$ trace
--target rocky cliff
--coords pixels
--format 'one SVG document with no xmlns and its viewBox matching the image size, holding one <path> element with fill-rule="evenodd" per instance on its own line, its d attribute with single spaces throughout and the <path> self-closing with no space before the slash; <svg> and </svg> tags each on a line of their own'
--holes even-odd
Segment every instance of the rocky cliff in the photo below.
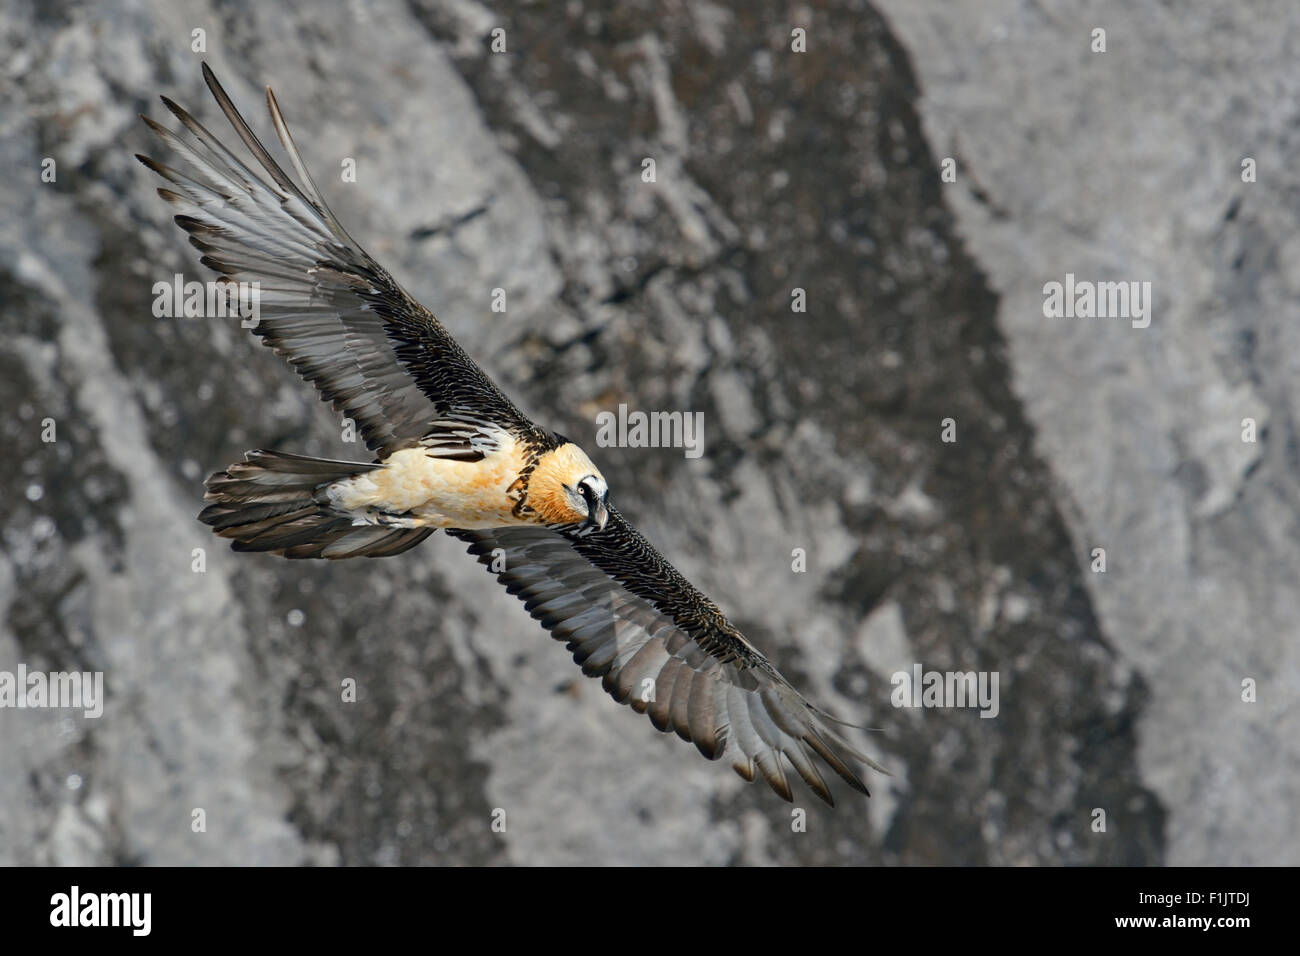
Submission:
<svg viewBox="0 0 1300 956">
<path fill-rule="evenodd" d="M 791 863 L 1132 864 L 1296 861 L 1296 850 L 1295 453 L 1293 242 L 1300 176 L 1288 161 L 1297 80 L 1278 20 L 1295 12 L 1260 0 L 1223 11 L 1211 36 L 1169 14 L 1048 13 L 1017 2 L 921 5 L 899 0 L 789 4 L 341 2 L 284 10 L 265 4 L 114 0 L 91 7 L 59 2 L 11 3 L 0 15 L 0 148 L 12 187 L 0 193 L 0 472 L 0 668 L 103 671 L 108 699 L 98 720 L 59 710 L 0 710 L 0 863 Z M 611 702 L 454 541 L 437 536 L 400 558 L 327 564 L 231 553 L 198 522 L 203 477 L 257 446 L 355 459 L 338 421 L 279 359 L 230 321 L 154 317 L 153 283 L 205 276 L 133 152 L 160 153 L 135 114 L 162 116 L 160 91 L 220 126 L 198 72 L 205 59 L 267 139 L 260 89 L 270 84 L 339 219 L 537 419 L 594 449 L 597 413 L 618 408 L 704 412 L 704 455 L 666 448 L 597 448 L 620 508 L 813 699 L 870 730 L 856 739 L 895 774 L 832 810 L 801 794 L 807 832 L 792 828 L 791 807 Z M 1042 286 L 1067 274 L 1153 282 L 1152 324 L 1044 318 Z M 932 670 L 998 672 L 999 714 L 891 707 L 891 675 L 919 663 Z M 1107 53 L 1089 50 L 1094 26 L 1109 26 Z M 1258 159 L 1259 182 L 1241 182 L 1244 156 Z M 1260 422 L 1259 443 L 1240 441 L 1245 417 Z M 1241 702 L 1244 678 L 1258 681 L 1258 702 Z"/>
</svg>

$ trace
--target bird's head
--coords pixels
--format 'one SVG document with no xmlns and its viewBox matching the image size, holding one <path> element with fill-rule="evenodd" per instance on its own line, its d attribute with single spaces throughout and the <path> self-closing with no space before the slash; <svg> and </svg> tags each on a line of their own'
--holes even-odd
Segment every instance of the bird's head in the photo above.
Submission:
<svg viewBox="0 0 1300 956">
<path fill-rule="evenodd" d="M 528 482 L 528 502 L 543 523 L 570 524 L 582 523 L 593 530 L 603 530 L 608 520 L 608 486 L 603 476 L 583 450 L 573 443 L 565 441 L 559 447 L 540 456 Z"/>
</svg>

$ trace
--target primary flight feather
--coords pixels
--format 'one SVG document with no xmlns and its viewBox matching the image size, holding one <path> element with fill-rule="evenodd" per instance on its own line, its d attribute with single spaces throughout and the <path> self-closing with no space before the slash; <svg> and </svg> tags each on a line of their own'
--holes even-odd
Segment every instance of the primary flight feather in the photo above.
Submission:
<svg viewBox="0 0 1300 956">
<path fill-rule="evenodd" d="M 258 449 L 206 480 L 208 506 L 198 516 L 240 551 L 266 551 L 292 558 L 384 557 L 403 553 L 439 529 L 464 541 L 524 606 L 614 698 L 646 714 L 660 731 L 674 731 L 710 759 L 727 761 L 748 781 L 760 774 L 782 798 L 792 800 L 791 769 L 823 800 L 834 803 L 819 766 L 827 766 L 857 791 L 868 792 L 852 762 L 883 770 L 830 727 L 831 718 L 808 703 L 710 601 L 681 576 L 611 505 L 605 477 L 581 448 L 529 420 L 466 354 L 431 313 L 412 298 L 353 240 L 330 211 L 306 168 L 272 92 L 266 91 L 269 116 L 296 176 L 284 171 L 249 127 L 207 65 L 204 81 L 254 163 L 248 164 L 175 102 L 161 98 L 181 126 L 173 131 L 144 116 L 144 121 L 185 163 L 183 171 L 139 155 L 139 160 L 168 183 L 158 190 L 208 267 L 230 282 L 255 284 L 258 315 L 252 330 L 308 380 L 334 408 L 356 422 L 374 462 L 332 461 Z"/>
</svg>

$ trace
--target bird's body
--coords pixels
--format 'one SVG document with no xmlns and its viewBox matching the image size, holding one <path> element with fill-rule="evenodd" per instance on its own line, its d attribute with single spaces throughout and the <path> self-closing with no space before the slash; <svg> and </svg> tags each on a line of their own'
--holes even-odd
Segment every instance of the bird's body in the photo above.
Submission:
<svg viewBox="0 0 1300 956">
<path fill-rule="evenodd" d="M 355 517 L 358 522 L 410 528 L 453 528 L 476 529 L 583 521 L 587 516 L 570 509 L 564 496 L 548 486 L 554 473 L 600 476 L 588 457 L 572 442 L 536 455 L 507 433 L 501 434 L 496 447 L 477 460 L 440 457 L 421 444 L 395 451 L 383 459 L 381 468 L 334 482 L 324 488 L 324 496 L 335 510 Z M 531 507 L 527 513 L 520 515 L 518 505 L 526 486 Z"/>
<path fill-rule="evenodd" d="M 206 65 L 204 80 L 259 169 L 247 164 L 182 108 L 162 98 L 186 131 L 172 131 L 144 117 L 149 127 L 187 161 L 184 173 L 142 156 L 141 161 L 170 184 L 158 192 L 180 212 L 175 218 L 202 254 L 201 261 L 228 281 L 254 284 L 260 313 L 253 330 L 353 422 L 376 457 L 372 462 L 333 461 L 259 449 L 209 478 L 203 520 L 241 551 L 265 551 L 291 558 L 387 557 L 407 551 L 438 530 L 462 540 L 542 625 L 567 644 L 585 673 L 601 678 L 613 697 L 648 715 L 659 730 L 674 730 L 711 759 L 726 758 L 746 780 L 760 774 L 784 799 L 791 799 L 788 765 L 825 801 L 834 802 L 813 758 L 818 757 L 856 790 L 867 792 L 849 759 L 879 768 L 827 724 L 829 717 L 806 702 L 705 596 L 692 586 L 609 504 L 607 481 L 583 449 L 525 417 L 427 311 L 349 236 L 324 203 L 293 142 L 272 92 L 267 90 L 268 110 L 298 179 L 281 169 L 246 123 Z"/>
<path fill-rule="evenodd" d="M 337 511 L 356 516 L 356 520 L 405 527 L 462 528 L 493 528 L 524 522 L 514 515 L 509 493 L 525 465 L 514 441 L 483 459 L 475 462 L 432 457 L 420 446 L 398 450 L 383 460 L 383 468 L 341 480 L 328 486 L 325 497 Z"/>
</svg>

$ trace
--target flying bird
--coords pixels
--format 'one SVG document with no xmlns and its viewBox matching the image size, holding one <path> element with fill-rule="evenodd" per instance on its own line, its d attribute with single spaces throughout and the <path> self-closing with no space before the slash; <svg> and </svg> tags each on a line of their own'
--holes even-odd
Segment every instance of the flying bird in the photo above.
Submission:
<svg viewBox="0 0 1300 956">
<path fill-rule="evenodd" d="M 711 760 L 725 760 L 748 782 L 760 775 L 784 800 L 793 800 L 790 768 L 825 802 L 834 803 L 818 760 L 863 795 L 869 793 L 853 762 L 887 771 L 854 748 L 832 725 L 838 721 L 809 703 L 706 597 L 686 580 L 610 503 L 606 478 L 581 447 L 527 418 L 462 349 L 433 314 L 413 299 L 346 231 L 331 212 L 305 166 L 272 91 L 265 90 L 270 119 L 295 175 L 291 177 L 264 147 L 205 63 L 202 77 L 248 155 L 243 158 L 167 96 L 162 101 L 181 126 L 174 131 L 142 115 L 147 126 L 185 162 L 183 171 L 138 154 L 137 159 L 167 182 L 157 193 L 176 209 L 175 221 L 223 282 L 256 284 L 259 315 L 251 330 L 319 390 L 322 399 L 353 420 L 375 460 L 368 462 L 327 460 L 259 449 L 208 478 L 201 520 L 244 552 L 269 552 L 289 558 L 388 557 L 407 551 L 438 530 L 461 540 L 541 625 L 566 644 L 577 663 L 618 701 L 646 714 L 659 731 L 674 731 Z"/>
</svg>

